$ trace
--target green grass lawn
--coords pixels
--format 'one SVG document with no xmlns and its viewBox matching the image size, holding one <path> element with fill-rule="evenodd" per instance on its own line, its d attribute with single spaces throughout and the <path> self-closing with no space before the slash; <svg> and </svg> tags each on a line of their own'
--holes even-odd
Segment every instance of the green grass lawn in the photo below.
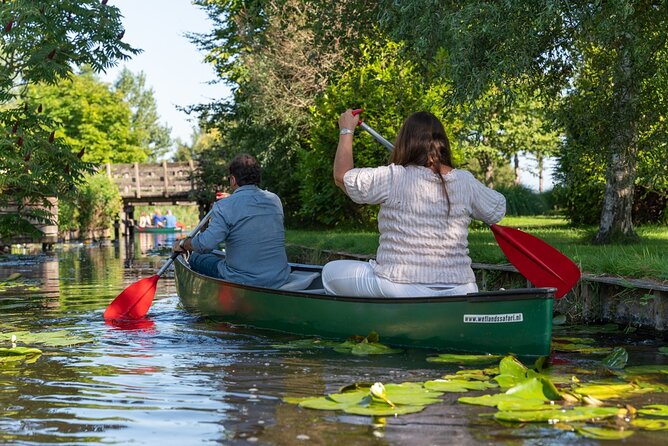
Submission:
<svg viewBox="0 0 668 446">
<path fill-rule="evenodd" d="M 643 226 L 635 229 L 641 240 L 634 244 L 594 246 L 589 241 L 598 227 L 576 228 L 570 227 L 567 221 L 561 218 L 536 216 L 537 217 L 507 217 L 499 224 L 517 228 L 541 239 L 569 257 L 586 273 L 659 280 L 664 281 L 668 280 L 668 226 Z M 320 250 L 340 251 L 356 254 L 374 255 L 378 245 L 378 233 L 373 231 L 305 230 L 289 229 L 285 232 L 287 243 L 306 246 Z M 508 263 L 489 228 L 481 224 L 475 224 L 470 227 L 469 238 L 469 249 L 472 260 L 477 263 L 504 264 Z"/>
</svg>

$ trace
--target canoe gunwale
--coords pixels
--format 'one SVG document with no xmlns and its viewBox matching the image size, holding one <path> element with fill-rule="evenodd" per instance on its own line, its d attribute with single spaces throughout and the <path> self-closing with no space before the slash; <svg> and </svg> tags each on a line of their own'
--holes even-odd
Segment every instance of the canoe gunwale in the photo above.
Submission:
<svg viewBox="0 0 668 446">
<path fill-rule="evenodd" d="M 261 287 L 231 282 L 204 275 L 192 270 L 185 262 L 180 255 L 176 260 L 184 269 L 186 273 L 198 277 L 198 279 L 213 283 L 221 286 L 271 294 L 293 296 L 302 298 L 332 301 L 353 302 L 387 304 L 387 303 L 402 304 L 431 303 L 465 301 L 473 303 L 478 302 L 487 302 L 521 300 L 554 299 L 556 288 L 519 288 L 510 290 L 486 291 L 457 296 L 399 297 L 367 297 L 328 295 L 318 294 L 306 291 L 292 291 Z M 295 264 L 289 264 L 296 269 L 311 271 L 319 271 L 323 268 L 317 265 Z M 178 274 L 176 264 L 174 274 Z"/>
</svg>

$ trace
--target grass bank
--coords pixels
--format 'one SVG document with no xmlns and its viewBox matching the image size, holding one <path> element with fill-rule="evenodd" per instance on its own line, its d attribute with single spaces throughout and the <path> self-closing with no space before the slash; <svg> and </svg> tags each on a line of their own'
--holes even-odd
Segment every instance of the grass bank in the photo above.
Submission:
<svg viewBox="0 0 668 446">
<path fill-rule="evenodd" d="M 597 227 L 579 228 L 571 228 L 566 220 L 560 218 L 536 216 L 537 217 L 507 217 L 499 224 L 520 229 L 541 239 L 562 252 L 578 264 L 584 273 L 599 274 L 632 278 L 668 281 L 668 226 L 646 226 L 635 228 L 641 241 L 633 244 L 597 246 L 590 243 L 591 236 L 596 232 Z M 378 233 L 374 231 L 303 230 L 289 229 L 285 232 L 287 243 L 306 246 L 319 250 L 341 251 L 353 254 L 374 255 L 378 245 Z M 470 228 L 469 239 L 469 254 L 475 263 L 508 264 L 507 260 L 498 246 L 491 231 L 484 225 L 475 224 Z"/>
</svg>

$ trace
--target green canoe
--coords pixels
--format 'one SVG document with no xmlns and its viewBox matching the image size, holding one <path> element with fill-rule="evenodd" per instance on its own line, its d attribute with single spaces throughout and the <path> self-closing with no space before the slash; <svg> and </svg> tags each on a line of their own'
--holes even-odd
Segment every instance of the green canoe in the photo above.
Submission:
<svg viewBox="0 0 668 446">
<path fill-rule="evenodd" d="M 201 275 L 191 270 L 180 256 L 174 263 L 177 292 L 185 308 L 197 314 L 247 326 L 301 335 L 343 340 L 354 335 L 366 335 L 373 331 L 377 332 L 384 344 L 474 353 L 506 354 L 511 353 L 521 356 L 549 355 L 552 329 L 554 289 L 539 288 L 506 290 L 445 297 L 366 298 L 325 295 L 320 278 L 321 266 L 292 264 L 291 282 L 282 289 L 271 289 L 237 284 Z"/>
<path fill-rule="evenodd" d="M 143 233 L 180 233 L 182 232 L 182 228 L 178 227 L 171 228 L 161 227 L 141 227 L 137 226 L 136 228 L 138 232 Z"/>
</svg>

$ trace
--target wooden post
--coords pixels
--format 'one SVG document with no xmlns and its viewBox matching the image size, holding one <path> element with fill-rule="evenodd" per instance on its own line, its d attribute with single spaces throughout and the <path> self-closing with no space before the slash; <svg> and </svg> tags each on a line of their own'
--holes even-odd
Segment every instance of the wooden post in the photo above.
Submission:
<svg viewBox="0 0 668 446">
<path fill-rule="evenodd" d="M 137 198 L 141 198 L 141 188 L 139 172 L 139 167 L 138 163 L 134 162 L 134 172 L 136 187 L 136 191 L 135 193 Z"/>
<path fill-rule="evenodd" d="M 106 171 L 108 178 L 112 179 L 111 169 L 111 165 L 110 163 L 106 163 Z"/>
<path fill-rule="evenodd" d="M 169 197 L 169 185 L 167 167 L 167 162 L 165 161 L 164 160 L 162 164 L 163 168 L 163 181 L 164 187 L 163 196 L 167 197 L 168 195 Z"/>
</svg>

